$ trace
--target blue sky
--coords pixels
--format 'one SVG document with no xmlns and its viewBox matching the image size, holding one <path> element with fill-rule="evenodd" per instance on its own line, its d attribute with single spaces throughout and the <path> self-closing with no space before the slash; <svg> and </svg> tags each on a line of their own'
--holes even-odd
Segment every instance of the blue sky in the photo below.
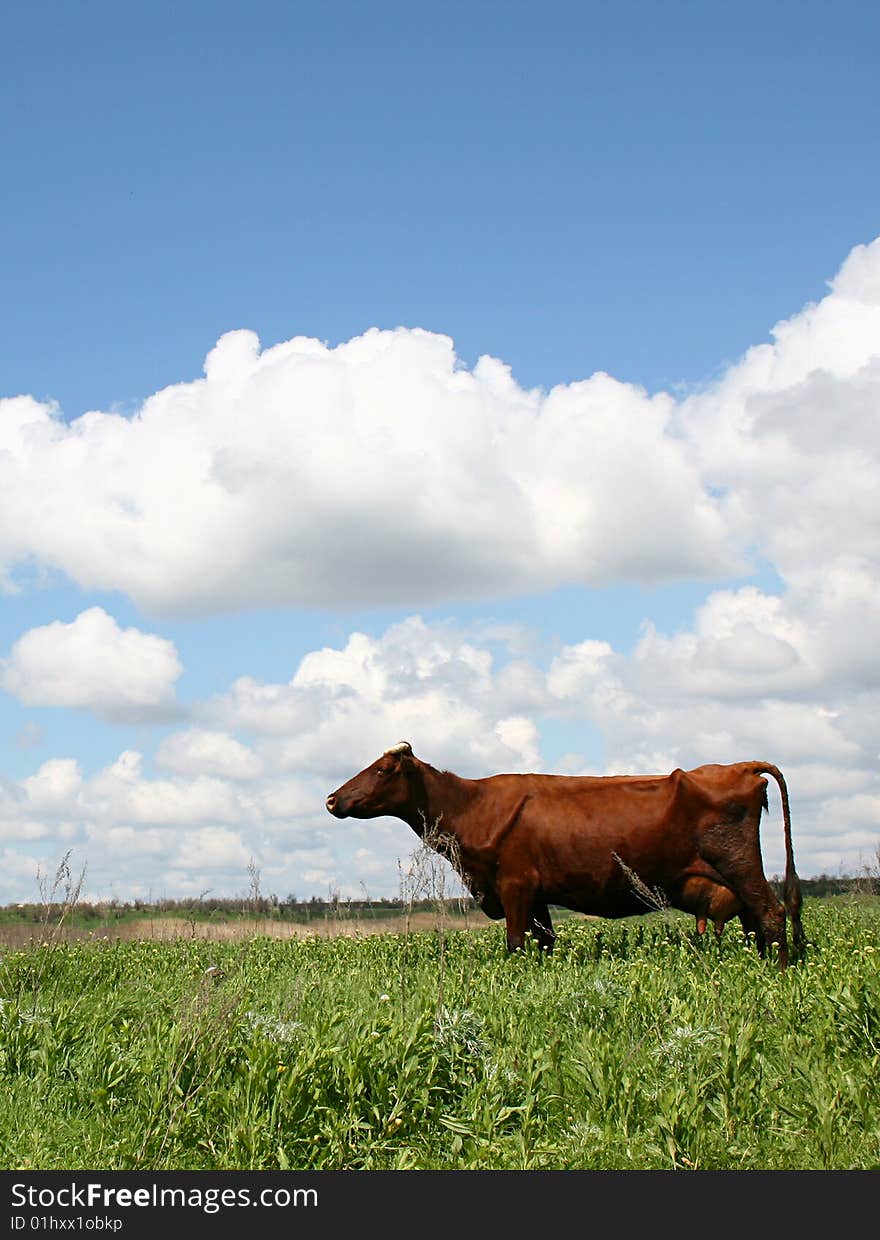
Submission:
<svg viewBox="0 0 880 1240">
<path fill-rule="evenodd" d="M 34 896 L 36 869 L 50 870 L 68 848 L 95 898 L 245 891 L 253 858 L 269 891 L 393 895 L 410 839 L 401 823 L 337 824 L 322 811 L 325 793 L 404 735 L 424 759 L 472 775 L 533 768 L 600 773 L 763 757 L 789 773 L 801 872 L 852 872 L 875 861 L 878 813 L 876 693 L 880 311 L 877 6 L 866 4 L 641 3 L 616 4 L 155 4 L 145 7 L 32 3 L 3 15 L 0 370 L 0 843 L 6 863 L 0 903 Z M 768 872 L 782 867 L 778 806 L 763 831 Z"/>
</svg>

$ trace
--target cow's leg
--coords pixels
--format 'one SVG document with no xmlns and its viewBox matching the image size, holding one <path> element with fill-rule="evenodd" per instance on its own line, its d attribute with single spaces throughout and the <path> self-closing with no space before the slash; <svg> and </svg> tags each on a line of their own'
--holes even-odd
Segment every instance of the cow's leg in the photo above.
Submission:
<svg viewBox="0 0 880 1240">
<path fill-rule="evenodd" d="M 744 909 L 740 912 L 739 917 L 744 933 L 746 937 L 753 936 L 756 946 L 760 954 L 764 956 L 766 949 L 766 943 L 761 929 L 760 922 Z"/>
<path fill-rule="evenodd" d="M 776 944 L 778 952 L 777 961 L 780 969 L 786 968 L 788 964 L 788 951 L 786 935 L 786 922 L 784 906 L 773 895 L 772 890 L 767 887 L 773 903 L 768 901 L 759 914 L 760 931 L 764 944 Z"/>
<path fill-rule="evenodd" d="M 499 892 L 504 909 L 506 924 L 506 944 L 508 952 L 515 952 L 524 949 L 526 929 L 530 927 L 534 893 L 534 886 L 518 878 L 499 881 Z"/>
<path fill-rule="evenodd" d="M 556 939 L 547 902 L 539 898 L 532 905 L 530 929 L 540 949 L 548 953 L 552 952 Z"/>
<path fill-rule="evenodd" d="M 696 933 L 700 936 L 705 934 L 707 927 L 707 920 L 706 916 L 700 915 L 695 918 L 696 926 Z"/>
</svg>

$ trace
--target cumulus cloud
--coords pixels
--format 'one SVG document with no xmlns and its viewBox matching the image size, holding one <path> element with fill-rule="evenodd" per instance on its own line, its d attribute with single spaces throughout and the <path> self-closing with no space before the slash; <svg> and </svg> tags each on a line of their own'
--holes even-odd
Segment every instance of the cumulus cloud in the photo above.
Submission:
<svg viewBox="0 0 880 1240">
<path fill-rule="evenodd" d="M 29 630 L 15 642 L 7 659 L 0 661 L 0 685 L 24 703 L 33 706 L 66 706 L 87 709 L 101 718 L 116 722 L 135 722 L 179 717 L 181 711 L 175 700 L 174 686 L 183 669 L 172 641 L 132 628 L 123 629 L 101 607 L 94 607 L 82 612 L 71 624 L 58 621 Z"/>
<path fill-rule="evenodd" d="M 169 860 L 169 865 L 187 870 L 196 870 L 200 872 L 236 867 L 244 873 L 253 859 L 239 833 L 225 828 L 205 827 L 195 831 L 186 833 L 180 841 L 175 852 Z"/>
<path fill-rule="evenodd" d="M 239 780 L 253 780 L 263 772 L 263 765 L 257 755 L 247 746 L 225 733 L 200 729 L 191 729 L 185 732 L 173 734 L 163 739 L 157 750 L 156 761 L 161 766 L 183 775 L 207 775 Z"/>
<path fill-rule="evenodd" d="M 136 751 L 125 751 L 116 762 L 91 779 L 88 790 L 90 813 L 101 820 L 133 825 L 179 825 L 188 823 L 233 824 L 257 821 L 258 811 L 250 797 L 229 781 L 206 775 L 165 779 L 149 779 L 143 773 L 142 755 Z"/>
<path fill-rule="evenodd" d="M 87 864 L 88 884 L 83 898 L 107 898 L 111 892 L 126 898 L 197 894 L 209 888 L 230 895 L 247 888 L 249 863 L 257 858 L 270 891 L 290 883 L 286 859 L 294 850 L 293 843 L 317 855 L 324 848 L 321 831 L 325 793 L 322 780 L 266 778 L 253 787 L 256 768 L 232 769 L 223 776 L 205 774 L 202 768 L 224 752 L 241 760 L 249 751 L 233 738 L 217 735 L 204 744 L 172 746 L 165 753 L 186 756 L 185 771 L 158 777 L 150 772 L 144 753 L 125 749 L 113 762 L 87 777 L 73 759 L 51 759 L 22 781 L 0 783 L 0 840 L 8 844 L 10 857 L 27 858 L 33 851 L 21 852 L 22 845 L 40 841 L 43 873 L 54 868 L 67 849 Z M 38 876 L 36 866 L 26 871 L 23 863 L 4 872 L 15 880 L 18 899 L 35 899 Z M 305 894 L 321 894 L 321 887 L 309 889 Z"/>
<path fill-rule="evenodd" d="M 59 569 L 85 588 L 123 591 L 148 611 L 182 614 L 277 605 L 415 604 L 536 589 L 566 581 L 597 583 L 623 578 L 654 580 L 718 573 L 736 563 L 716 502 L 702 483 L 687 443 L 669 432 L 675 403 L 602 374 L 543 393 L 521 389 L 502 362 L 485 356 L 470 371 L 459 363 L 449 337 L 402 328 L 370 331 L 334 348 L 301 336 L 263 351 L 252 331 L 234 331 L 222 337 L 205 361 L 205 378 L 167 388 L 149 398 L 134 418 L 93 411 L 66 425 L 55 408 L 23 396 L 0 402 L 0 564 L 9 575 L 25 559 Z"/>
<path fill-rule="evenodd" d="M 416 840 L 402 823 L 337 824 L 323 810 L 327 792 L 396 740 L 407 737 L 430 762 L 477 776 L 498 769 L 533 769 L 540 764 L 538 725 L 529 709 L 546 696 L 540 668 L 530 665 L 526 676 L 515 636 L 516 658 L 501 661 L 480 642 L 451 624 L 430 625 L 413 615 L 375 638 L 355 632 L 340 646 L 307 653 L 286 684 L 236 683 L 228 694 L 197 707 L 201 725 L 165 736 L 156 747 L 153 764 L 142 750 L 124 749 L 112 763 L 87 778 L 72 759 L 50 759 L 32 776 L 12 786 L 0 809 L 0 824 L 9 823 L 8 838 L 26 841 L 40 823 L 43 837 L 59 839 L 60 824 L 73 825 L 77 847 L 92 855 L 91 882 L 96 883 L 124 867 L 127 890 L 146 896 L 172 888 L 182 895 L 208 889 L 234 891 L 247 885 L 246 870 L 252 856 L 260 867 L 265 889 L 324 895 L 331 890 L 347 895 L 396 894 L 399 881 L 398 861 L 412 850 Z M 511 688 L 509 669 L 520 668 Z M 527 702 L 516 694 L 526 684 Z M 125 864 L 137 858 L 137 871 Z"/>
<path fill-rule="evenodd" d="M 789 586 L 808 592 L 816 587 L 820 565 L 838 563 L 851 573 L 874 571 L 880 535 L 877 414 L 880 385 L 880 240 L 853 249 L 823 299 L 774 327 L 771 342 L 753 348 L 718 381 L 682 400 L 619 382 L 604 372 L 545 392 L 520 388 L 503 361 L 483 356 L 471 370 L 460 363 L 450 338 L 419 329 L 371 330 L 334 348 L 301 336 L 263 350 L 250 330 L 228 332 L 207 356 L 203 378 L 157 391 L 133 417 L 91 411 L 67 425 L 54 407 L 24 395 L 0 401 L 0 567 L 12 584 L 22 562 L 57 568 L 85 588 L 123 591 L 148 611 L 182 614 L 271 606 L 403 605 L 536 591 L 561 584 L 729 577 L 756 559 L 769 560 Z"/>
<path fill-rule="evenodd" d="M 790 587 L 807 595 L 825 586 L 825 576 L 832 565 L 845 581 L 866 572 L 875 577 L 880 539 L 880 496 L 876 482 L 880 465 L 880 239 L 851 253 L 823 300 L 773 328 L 773 343 L 754 347 L 714 385 L 684 401 L 676 416 L 676 426 L 696 452 L 703 483 L 723 495 L 721 503 L 728 529 L 739 545 L 756 547 Z"/>
<path fill-rule="evenodd" d="M 51 759 L 43 764 L 34 775 L 25 779 L 21 785 L 31 810 L 35 812 L 51 812 L 57 808 L 69 813 L 76 808 L 76 801 L 82 785 L 82 779 L 78 763 L 72 759 Z"/>
<path fill-rule="evenodd" d="M 432 753 L 432 763 L 464 764 L 468 771 L 499 765 L 511 770 L 528 769 L 538 758 L 536 730 L 514 699 L 496 683 L 492 655 L 449 625 L 429 626 L 415 615 L 389 627 L 379 639 L 355 632 L 341 649 L 326 648 L 306 655 L 287 685 L 236 682 L 231 692 L 204 706 L 204 715 L 233 730 L 243 729 L 261 737 L 269 765 L 289 771 L 310 770 L 336 776 L 356 754 L 369 761 L 395 740 L 408 739 Z"/>
<path fill-rule="evenodd" d="M 650 395 L 603 373 L 544 392 L 520 388 L 503 361 L 483 356 L 471 370 L 460 363 L 450 338 L 419 329 L 371 330 L 334 348 L 301 336 L 263 350 L 252 331 L 223 335 L 205 361 L 203 378 L 159 390 L 131 417 L 91 411 L 67 425 L 55 407 L 24 396 L 0 400 L 0 567 L 11 584 L 23 562 L 61 570 L 84 588 L 122 591 L 151 612 L 183 614 L 272 606 L 422 605 L 461 598 L 532 592 L 564 583 L 650 582 L 731 576 L 755 559 L 769 560 L 789 586 L 812 590 L 821 564 L 840 563 L 853 573 L 874 570 L 880 535 L 877 416 L 880 375 L 880 239 L 853 249 L 823 299 L 774 327 L 771 342 L 753 348 L 718 381 L 680 401 L 665 393 Z"/>
</svg>

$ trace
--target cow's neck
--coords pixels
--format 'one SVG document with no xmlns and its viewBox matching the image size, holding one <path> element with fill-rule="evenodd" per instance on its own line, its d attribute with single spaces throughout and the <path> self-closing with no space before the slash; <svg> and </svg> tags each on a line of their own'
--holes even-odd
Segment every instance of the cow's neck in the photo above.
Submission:
<svg viewBox="0 0 880 1240">
<path fill-rule="evenodd" d="M 422 796 L 418 805 L 406 820 L 416 833 L 421 837 L 439 832 L 456 836 L 461 842 L 462 831 L 466 829 L 467 812 L 473 800 L 475 781 L 464 779 L 449 772 L 441 772 L 426 764 L 422 764 L 420 772 L 422 779 Z"/>
</svg>

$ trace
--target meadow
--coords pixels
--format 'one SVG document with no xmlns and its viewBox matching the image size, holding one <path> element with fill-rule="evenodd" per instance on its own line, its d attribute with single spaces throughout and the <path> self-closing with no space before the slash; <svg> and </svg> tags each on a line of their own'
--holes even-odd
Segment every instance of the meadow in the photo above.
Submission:
<svg viewBox="0 0 880 1240">
<path fill-rule="evenodd" d="M 4 950 L 0 966 L 0 1163 L 6 1169 L 853 1169 L 880 1168 L 880 901 L 855 896 L 805 902 L 809 954 L 804 964 L 781 972 L 746 944 L 735 921 L 720 940 L 696 938 L 692 920 L 667 911 L 615 922 L 571 918 L 561 921 L 555 954 L 506 956 L 499 925 L 453 928 L 441 916 L 429 929 L 279 940 L 258 934 L 236 939 L 61 940 Z"/>
</svg>

